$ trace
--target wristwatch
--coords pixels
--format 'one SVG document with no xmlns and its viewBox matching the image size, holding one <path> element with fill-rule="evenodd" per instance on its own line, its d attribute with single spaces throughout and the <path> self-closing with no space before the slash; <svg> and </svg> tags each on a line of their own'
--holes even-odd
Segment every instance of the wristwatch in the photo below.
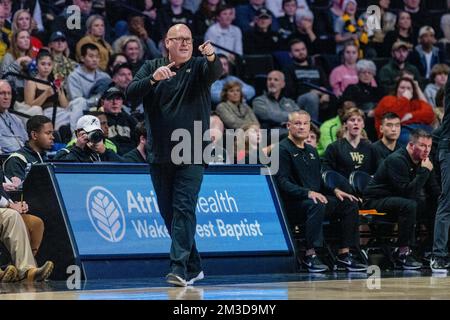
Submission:
<svg viewBox="0 0 450 320">
<path fill-rule="evenodd" d="M 159 81 L 155 79 L 153 75 L 152 75 L 150 79 L 151 83 L 152 81 L 154 85 L 155 84 Z"/>
</svg>

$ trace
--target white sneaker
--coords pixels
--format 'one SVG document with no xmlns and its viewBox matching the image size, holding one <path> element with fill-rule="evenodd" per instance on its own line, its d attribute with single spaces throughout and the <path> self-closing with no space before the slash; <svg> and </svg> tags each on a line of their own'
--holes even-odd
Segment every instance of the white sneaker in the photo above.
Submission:
<svg viewBox="0 0 450 320">
<path fill-rule="evenodd" d="M 205 275 L 204 277 L 204 273 L 205 272 L 201 271 L 197 274 L 198 275 L 192 278 L 188 281 L 187 280 L 187 285 L 193 285 L 195 281 L 199 281 L 203 279 L 204 279 Z"/>
</svg>

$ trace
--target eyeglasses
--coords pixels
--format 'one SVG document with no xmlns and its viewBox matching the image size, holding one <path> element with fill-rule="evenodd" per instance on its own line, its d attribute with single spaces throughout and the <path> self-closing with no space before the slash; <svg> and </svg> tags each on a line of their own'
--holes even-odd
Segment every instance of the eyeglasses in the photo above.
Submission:
<svg viewBox="0 0 450 320">
<path fill-rule="evenodd" d="M 0 95 L 3 96 L 12 96 L 12 92 L 8 92 L 2 91 L 1 93 L 0 91 Z"/>
<path fill-rule="evenodd" d="M 192 44 L 193 39 L 192 38 L 176 37 L 174 38 L 168 38 L 168 40 L 173 40 L 178 43 L 181 43 L 186 42 L 187 45 Z"/>
</svg>

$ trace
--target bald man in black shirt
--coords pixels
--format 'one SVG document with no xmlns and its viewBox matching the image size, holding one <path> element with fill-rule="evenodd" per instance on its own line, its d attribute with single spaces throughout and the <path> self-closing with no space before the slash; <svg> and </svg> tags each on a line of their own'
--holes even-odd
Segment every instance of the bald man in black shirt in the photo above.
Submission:
<svg viewBox="0 0 450 320">
<path fill-rule="evenodd" d="M 167 276 L 167 282 L 179 286 L 186 286 L 204 277 L 200 258 L 195 241 L 196 223 L 195 208 L 203 177 L 204 165 L 202 157 L 198 158 L 194 145 L 190 144 L 190 150 L 180 155 L 173 152 L 179 141 L 172 141 L 172 135 L 176 129 L 189 133 L 193 143 L 199 143 L 205 148 L 207 143 L 195 140 L 194 128 L 197 123 L 201 126 L 201 138 L 209 128 L 209 120 L 211 108 L 210 86 L 222 74 L 222 66 L 209 41 L 198 47 L 204 57 L 192 57 L 193 45 L 192 33 L 186 25 L 178 24 L 169 29 L 165 42 L 169 53 L 168 57 L 147 61 L 138 72 L 127 89 L 127 96 L 134 99 L 143 99 L 145 114 L 150 125 L 153 157 L 151 167 L 151 174 L 160 210 L 172 239 L 170 272 Z"/>
<path fill-rule="evenodd" d="M 311 119 L 308 113 L 304 111 L 290 113 L 288 124 L 289 136 L 280 142 L 279 148 L 280 162 L 279 169 L 276 179 L 287 209 L 290 224 L 294 225 L 306 221 L 305 225 L 307 249 L 303 264 L 310 272 L 322 272 L 328 269 L 320 260 L 315 253 L 315 249 L 323 246 L 323 231 L 322 224 L 327 213 L 334 217 L 339 216 L 342 230 L 341 242 L 338 257 L 338 267 L 348 271 L 366 271 L 367 266 L 357 261 L 350 253 L 349 249 L 356 246 L 359 241 L 358 224 L 359 220 L 357 198 L 338 189 L 329 190 L 323 185 L 321 177 L 321 163 L 317 151 L 311 146 L 305 143 L 309 136 Z"/>
</svg>

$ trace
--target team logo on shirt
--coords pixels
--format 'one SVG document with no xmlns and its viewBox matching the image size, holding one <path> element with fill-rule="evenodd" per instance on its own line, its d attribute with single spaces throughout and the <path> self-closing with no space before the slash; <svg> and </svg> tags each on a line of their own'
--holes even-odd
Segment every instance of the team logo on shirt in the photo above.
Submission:
<svg viewBox="0 0 450 320">
<path fill-rule="evenodd" d="M 350 152 L 350 156 L 351 156 L 353 162 L 360 166 L 363 164 L 364 159 L 365 155 L 358 152 Z"/>
<path fill-rule="evenodd" d="M 311 160 L 315 160 L 316 159 L 314 154 L 312 153 L 310 153 L 310 158 Z"/>
</svg>

